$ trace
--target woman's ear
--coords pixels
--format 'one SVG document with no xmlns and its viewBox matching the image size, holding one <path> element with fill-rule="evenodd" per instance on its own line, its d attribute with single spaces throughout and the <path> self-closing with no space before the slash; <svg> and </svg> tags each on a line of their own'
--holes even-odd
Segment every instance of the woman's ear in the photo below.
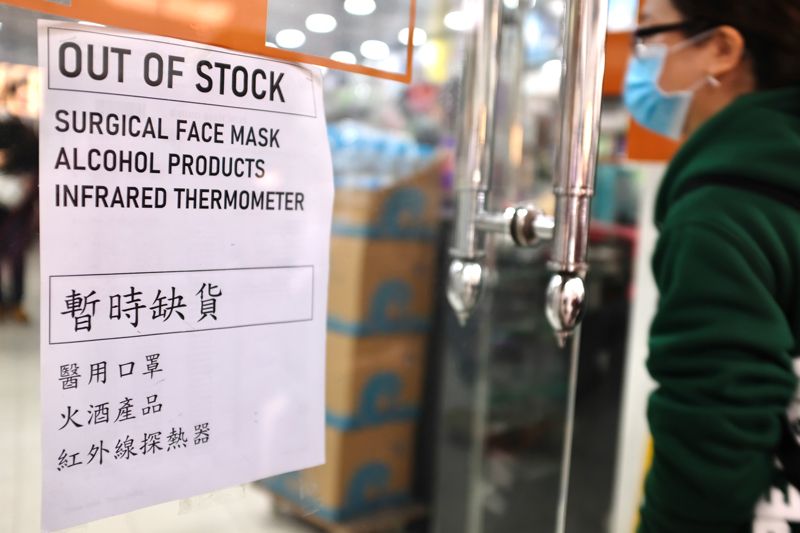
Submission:
<svg viewBox="0 0 800 533">
<path fill-rule="evenodd" d="M 716 31 L 709 44 L 711 48 L 711 62 L 708 66 L 708 74 L 716 78 L 723 77 L 737 68 L 743 62 L 746 49 L 745 40 L 741 33 L 735 28 L 731 26 L 720 26 Z"/>
</svg>

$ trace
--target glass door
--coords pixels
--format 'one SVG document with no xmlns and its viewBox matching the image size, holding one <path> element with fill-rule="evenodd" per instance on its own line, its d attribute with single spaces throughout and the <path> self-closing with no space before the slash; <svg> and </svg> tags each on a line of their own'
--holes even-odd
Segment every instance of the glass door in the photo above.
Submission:
<svg viewBox="0 0 800 533">
<path fill-rule="evenodd" d="M 619 79 L 626 59 L 613 49 L 607 55 L 610 70 L 605 85 L 597 156 L 596 185 L 588 242 L 587 300 L 582 329 L 560 347 L 545 311 L 548 304 L 544 288 L 548 285 L 554 250 L 547 244 L 522 250 L 505 235 L 487 237 L 482 297 L 466 325 L 459 323 L 446 301 L 441 302 L 444 317 L 438 341 L 442 390 L 436 435 L 437 467 L 433 532 L 572 532 L 615 531 L 610 521 L 613 511 L 622 392 L 628 346 L 628 327 L 633 285 L 632 268 L 637 252 L 640 196 L 638 170 L 624 161 L 627 117 L 621 103 Z M 562 68 L 576 68 L 565 51 L 567 44 L 564 29 L 581 25 L 580 17 L 570 16 L 563 1 L 521 4 L 517 10 L 504 3 L 497 54 L 500 64 L 495 104 L 493 156 L 485 210 L 497 213 L 530 201 L 546 214 L 555 215 L 551 184 L 558 182 L 559 158 L 567 156 L 558 130 L 565 113 L 564 99 L 581 86 L 562 87 Z M 608 24 L 612 46 L 635 21 L 636 5 L 630 2 L 611 2 Z M 622 497 L 633 508 L 638 494 L 629 488 Z"/>
<path fill-rule="evenodd" d="M 592 214 L 582 331 L 558 341 L 545 308 L 558 249 L 547 242 L 520 248 L 507 233 L 510 219 L 491 217 L 481 221 L 482 291 L 468 317 L 456 315 L 448 298 L 452 245 L 460 239 L 461 179 L 466 99 L 476 78 L 468 79 L 474 20 L 469 10 L 486 2 L 439 0 L 401 2 L 390 10 L 371 0 L 318 1 L 305 12 L 270 1 L 261 12 L 245 14 L 243 2 L 143 2 L 155 35 L 174 35 L 170 26 L 192 14 L 180 38 L 219 45 L 235 53 L 254 53 L 253 28 L 258 26 L 264 47 L 280 47 L 279 61 L 322 60 L 319 71 L 335 189 L 332 219 L 324 372 L 316 391 L 324 397 L 325 465 L 241 484 L 92 521 L 72 531 L 224 532 L 397 531 L 444 533 L 609 532 L 626 341 L 639 203 L 636 172 L 619 164 L 628 124 L 616 94 L 603 99 L 603 128 L 598 142 L 582 155 L 587 161 L 600 154 Z M 567 99 L 580 85 L 561 86 L 564 68 L 575 68 L 569 40 L 584 20 L 564 0 L 496 1 L 495 36 L 485 42 L 501 65 L 492 78 L 489 137 L 491 186 L 485 188 L 483 212 L 494 214 L 535 204 L 544 241 L 555 232 L 563 202 L 552 193 L 566 149 L 562 133 Z M 0 509 L 0 532 L 40 531 L 42 475 L 41 440 L 41 307 L 39 207 L 21 213 L 9 208 L 15 192 L 0 188 L 0 458 Z M 12 114 L 47 141 L 40 128 L 42 89 L 36 45 L 38 19 L 79 22 L 86 31 L 103 31 L 97 22 L 35 12 L 11 2 L 0 5 L 0 124 Z M 65 369 L 63 384 L 90 380 L 88 361 L 79 376 Z M 96 12 L 123 26 L 130 9 Z M 249 267 L 232 251 L 220 258 L 236 267 Z M 91 15 L 85 2 L 53 2 Z M 628 20 L 635 6 L 621 9 L 612 2 L 611 11 Z M 281 424 L 263 422 L 263 432 L 280 433 Z M 107 252 L 88 244 L 82 249 L 99 256 Z M 212 142 L 203 141 L 199 152 L 213 150 Z M 225 110 L 211 115 L 227 121 Z"/>
</svg>

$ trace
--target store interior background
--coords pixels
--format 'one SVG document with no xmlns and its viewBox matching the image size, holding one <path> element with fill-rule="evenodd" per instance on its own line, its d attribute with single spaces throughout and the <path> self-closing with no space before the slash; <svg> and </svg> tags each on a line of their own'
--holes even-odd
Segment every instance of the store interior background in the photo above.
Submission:
<svg viewBox="0 0 800 533">
<path fill-rule="evenodd" d="M 522 250 L 499 238 L 491 243 L 488 260 L 493 271 L 484 298 L 467 327 L 460 327 L 445 301 L 443 280 L 452 220 L 453 160 L 458 128 L 458 100 L 464 53 L 464 19 L 456 0 L 418 0 L 412 81 L 410 85 L 324 68 L 325 99 L 337 191 L 345 200 L 355 190 L 382 191 L 405 187 L 411 179 L 436 205 L 433 218 L 421 218 L 417 238 L 435 260 L 422 277 L 429 276 L 429 290 L 422 291 L 424 327 L 411 328 L 424 339 L 424 356 L 415 372 L 414 416 L 407 419 L 414 440 L 403 453 L 403 473 L 391 472 L 393 489 L 407 497 L 395 505 L 399 517 L 412 501 L 418 519 L 397 518 L 393 531 L 518 533 L 555 531 L 565 468 L 563 452 L 571 367 L 569 354 L 557 347 L 544 316 L 547 246 Z M 651 385 L 644 370 L 646 329 L 656 300 L 647 264 L 654 237 L 650 212 L 657 181 L 664 167 L 663 147 L 651 148 L 652 138 L 634 141 L 617 83 L 606 83 L 588 278 L 590 303 L 580 341 L 577 400 L 565 527 L 568 533 L 632 531 L 645 457 L 644 399 Z M 551 188 L 559 130 L 559 90 L 565 0 L 504 0 L 500 81 L 491 206 L 499 209 L 525 200 L 550 213 L 554 209 Z M 35 246 L 30 250 L 25 307 L 31 319 L 28 324 L 0 321 L 0 524 L 0 532 L 39 532 L 39 488 L 38 255 Z M 73 529 L 82 532 L 197 532 L 316 531 L 296 505 L 313 516 L 320 490 L 313 480 L 300 481 L 304 496 L 288 505 L 272 493 L 292 501 L 285 484 L 256 483 L 146 509 Z M 389 7 L 368 0 L 315 0 L 307 11 L 332 14 L 338 25 L 325 35 L 307 29 L 293 2 L 270 1 L 268 44 L 395 72 L 405 70 L 408 13 L 405 1 Z M 0 86 L 21 77 L 28 81 L 23 107 L 30 118 L 38 117 L 39 79 L 36 62 L 36 13 L 0 5 Z M 623 69 L 637 10 L 636 0 L 610 0 L 608 57 L 611 71 Z M 378 271 L 399 258 L 389 243 L 383 257 L 364 252 L 365 270 Z M 355 239 L 349 213 L 344 205 L 342 219 L 334 218 L 334 237 Z M 333 257 L 333 268 L 348 269 L 354 258 Z M 632 157 L 632 142 L 645 143 L 644 157 Z M 349 335 L 333 321 L 330 335 Z M 355 296 L 336 293 L 336 303 Z M 372 510 L 393 511 L 392 503 Z M 202 3 L 213 14 L 213 1 Z M 389 353 L 395 336 L 386 338 Z"/>
</svg>

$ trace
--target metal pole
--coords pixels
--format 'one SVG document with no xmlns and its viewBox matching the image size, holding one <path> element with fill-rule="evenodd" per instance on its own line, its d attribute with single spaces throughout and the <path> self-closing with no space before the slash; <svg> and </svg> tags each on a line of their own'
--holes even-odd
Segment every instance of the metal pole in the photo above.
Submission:
<svg viewBox="0 0 800 533">
<path fill-rule="evenodd" d="M 593 194 L 599 132 L 603 77 L 605 65 L 605 42 L 608 6 L 606 0 L 569 0 L 565 24 L 565 52 L 561 91 L 563 115 L 557 167 L 558 171 L 554 185 L 556 200 L 556 218 L 552 257 L 548 267 L 554 274 L 548 289 L 547 315 L 562 345 L 581 320 L 585 303 L 584 277 L 587 269 L 587 255 L 591 198 Z"/>
<path fill-rule="evenodd" d="M 485 210 L 487 193 L 491 179 L 495 100 L 499 75 L 499 36 L 502 4 L 500 0 L 465 0 L 463 10 L 474 24 L 467 38 L 463 83 L 461 119 L 456 157 L 456 215 L 453 246 L 451 250 L 452 261 L 449 275 L 448 298 L 462 324 L 466 322 L 478 299 L 483 278 L 484 233 L 476 228 L 477 215 Z"/>
</svg>

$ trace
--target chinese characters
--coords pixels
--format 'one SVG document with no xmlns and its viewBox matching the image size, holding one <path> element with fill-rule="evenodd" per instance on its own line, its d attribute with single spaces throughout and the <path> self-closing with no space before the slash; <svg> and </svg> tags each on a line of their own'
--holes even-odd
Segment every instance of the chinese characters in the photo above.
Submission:
<svg viewBox="0 0 800 533">
<path fill-rule="evenodd" d="M 129 461 L 135 458 L 167 453 L 195 446 L 201 446 L 209 442 L 211 433 L 208 422 L 192 426 L 190 439 L 182 427 L 171 427 L 169 431 L 144 432 L 141 437 L 134 438 L 129 434 L 119 437 L 114 445 L 109 448 L 104 440 L 91 444 L 85 452 L 62 449 L 56 461 L 56 470 L 60 471 L 69 469 L 82 465 L 103 465 L 107 454 L 115 461 Z"/>
<path fill-rule="evenodd" d="M 82 377 L 81 370 L 81 366 L 77 363 L 71 363 L 59 366 L 59 380 L 61 383 L 62 390 L 78 389 Z M 85 385 L 100 384 L 106 384 L 108 377 L 108 365 L 106 361 L 103 361 L 89 364 L 89 377 Z M 154 380 L 156 375 L 163 372 L 163 368 L 160 365 L 160 353 L 150 354 L 145 356 L 146 363 L 144 371 L 140 373 Z M 136 367 L 136 361 L 130 361 L 117 365 L 119 377 L 120 379 L 128 377 L 134 374 Z"/>
<path fill-rule="evenodd" d="M 158 289 L 150 301 L 146 299 L 144 292 L 133 286 L 119 294 L 108 295 L 107 300 L 108 317 L 110 321 L 126 321 L 134 329 L 138 328 L 142 319 L 146 317 L 153 321 L 167 322 L 180 320 L 197 322 L 217 320 L 218 300 L 224 293 L 219 285 L 209 282 L 204 282 L 191 301 L 197 304 L 197 309 L 187 318 L 190 309 L 184 296 L 173 285 L 164 290 Z M 73 331 L 91 333 L 94 321 L 98 318 L 98 306 L 102 307 L 101 298 L 93 289 L 85 295 L 73 288 L 64 298 L 64 306 L 61 315 L 71 318 Z"/>
</svg>

